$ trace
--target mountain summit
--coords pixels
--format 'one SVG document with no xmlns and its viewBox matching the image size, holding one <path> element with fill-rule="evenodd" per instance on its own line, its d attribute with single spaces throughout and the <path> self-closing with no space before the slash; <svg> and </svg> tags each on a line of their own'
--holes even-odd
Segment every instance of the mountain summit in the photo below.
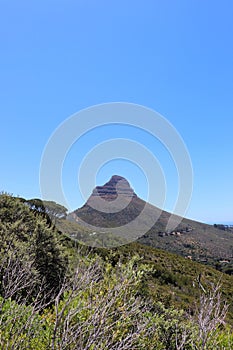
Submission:
<svg viewBox="0 0 233 350">
<path fill-rule="evenodd" d="M 104 227 L 117 227 L 125 225 L 135 219 L 141 212 L 145 206 L 146 202 L 139 198 L 131 187 L 128 181 L 124 177 L 117 175 L 113 175 L 109 181 L 102 186 L 95 187 L 91 195 L 82 208 L 78 209 L 74 212 L 76 216 L 88 224 Z"/>
<path fill-rule="evenodd" d="M 131 188 L 129 183 L 124 177 L 117 175 L 113 175 L 109 181 L 102 186 L 97 186 L 93 191 L 91 196 L 88 201 L 89 202 L 90 202 L 90 198 L 99 196 L 103 199 L 107 201 L 111 201 L 115 200 L 118 196 L 128 197 L 129 198 L 136 197 L 136 195 L 132 188 Z"/>
</svg>

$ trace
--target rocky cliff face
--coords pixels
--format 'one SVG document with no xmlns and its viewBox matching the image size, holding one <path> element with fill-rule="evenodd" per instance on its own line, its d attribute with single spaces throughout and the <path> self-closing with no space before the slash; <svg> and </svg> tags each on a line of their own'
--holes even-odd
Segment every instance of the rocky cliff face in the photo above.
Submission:
<svg viewBox="0 0 233 350">
<path fill-rule="evenodd" d="M 92 194 L 87 203 L 90 202 L 90 198 L 91 198 L 99 196 L 103 199 L 107 201 L 111 201 L 115 200 L 118 196 L 129 197 L 127 198 L 138 197 L 130 186 L 129 182 L 124 178 L 118 175 L 113 175 L 110 180 L 106 184 L 102 186 L 98 186 L 94 189 Z"/>
</svg>

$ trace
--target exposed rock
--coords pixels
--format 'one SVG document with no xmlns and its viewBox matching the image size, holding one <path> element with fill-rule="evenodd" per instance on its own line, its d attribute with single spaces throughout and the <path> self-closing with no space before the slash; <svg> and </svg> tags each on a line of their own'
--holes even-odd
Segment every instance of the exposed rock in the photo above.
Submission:
<svg viewBox="0 0 233 350">
<path fill-rule="evenodd" d="M 94 197 L 99 196 L 107 201 L 111 201 L 116 199 L 118 195 L 122 195 L 123 196 L 133 198 L 131 197 L 136 197 L 136 195 L 132 188 L 130 186 L 129 182 L 124 178 L 118 175 L 113 175 L 115 176 L 112 176 L 109 182 L 108 182 L 103 186 L 98 186 L 94 189 L 92 194 L 91 197 Z"/>
</svg>

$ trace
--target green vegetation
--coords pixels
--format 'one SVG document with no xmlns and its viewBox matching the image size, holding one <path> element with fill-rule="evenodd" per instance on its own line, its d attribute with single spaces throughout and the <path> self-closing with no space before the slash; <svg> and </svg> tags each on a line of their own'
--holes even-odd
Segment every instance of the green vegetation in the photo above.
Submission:
<svg viewBox="0 0 233 350">
<path fill-rule="evenodd" d="M 173 254 L 136 243 L 129 244 L 112 250 L 93 248 L 83 246 L 57 230 L 53 222 L 47 215 L 46 207 L 39 200 L 27 201 L 1 193 L 0 198 L 0 349 L 68 349 L 113 349 L 146 349 L 150 350 L 197 349 L 224 349 L 229 350 L 233 348 L 233 337 L 232 333 L 233 313 L 231 302 L 233 295 L 233 277 L 211 268 Z M 56 220 L 61 221 L 66 214 L 65 208 L 60 208 L 64 212 L 55 214 Z"/>
</svg>

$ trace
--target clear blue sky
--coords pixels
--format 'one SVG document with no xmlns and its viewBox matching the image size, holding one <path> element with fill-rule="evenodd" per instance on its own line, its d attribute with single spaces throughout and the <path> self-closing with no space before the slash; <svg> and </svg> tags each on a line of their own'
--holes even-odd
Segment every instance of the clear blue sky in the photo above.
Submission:
<svg viewBox="0 0 233 350">
<path fill-rule="evenodd" d="M 62 0 L 22 1 L 0 0 L 0 70 L 1 166 L 0 179 L 1 189 L 27 198 L 40 197 L 39 180 L 40 159 L 45 145 L 52 132 L 61 122 L 74 113 L 89 106 L 105 102 L 120 101 L 142 104 L 157 111 L 168 119 L 181 134 L 189 150 L 192 159 L 194 172 L 194 188 L 192 201 L 187 216 L 199 220 L 210 222 L 233 221 L 233 161 L 233 2 L 229 0 L 218 1 L 214 0 L 149 0 L 145 1 L 131 0 L 106 1 L 100 0 Z M 73 186 L 77 186 L 76 173 L 82 154 L 88 151 L 95 140 L 105 140 L 110 136 L 127 135 L 127 128 L 107 129 L 99 135 L 90 135 L 71 150 L 64 167 L 64 186 L 72 203 L 76 205 Z M 143 197 L 146 191 L 142 174 L 131 165 L 118 161 L 114 161 L 105 166 L 97 176 L 97 182 L 101 185 L 113 174 L 118 173 L 128 178 L 137 193 Z M 171 208 L 174 201 L 177 183 L 174 166 L 169 167 L 162 151 L 158 145 L 157 151 L 167 175 L 168 189 L 167 209 Z M 143 139 L 149 148 L 150 138 L 138 135 L 139 141 Z M 82 205 L 82 201 L 77 194 L 77 206 Z"/>
</svg>

